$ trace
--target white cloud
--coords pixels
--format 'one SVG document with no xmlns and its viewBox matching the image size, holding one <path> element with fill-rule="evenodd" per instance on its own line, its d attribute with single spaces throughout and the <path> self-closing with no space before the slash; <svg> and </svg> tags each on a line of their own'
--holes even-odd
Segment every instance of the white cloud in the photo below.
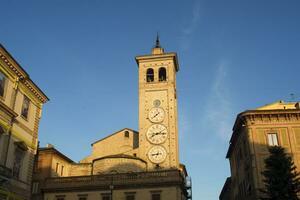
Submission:
<svg viewBox="0 0 300 200">
<path fill-rule="evenodd" d="M 232 126 L 233 126 L 232 121 L 232 103 L 230 95 L 230 91 L 228 87 L 227 80 L 228 63 L 221 61 L 218 66 L 213 80 L 213 84 L 211 88 L 210 93 L 207 100 L 207 105 L 204 112 L 205 114 L 203 120 L 204 124 L 209 127 L 210 131 L 215 133 L 223 139 L 227 141 L 230 137 Z"/>
<path fill-rule="evenodd" d="M 183 27 L 180 40 L 181 40 L 181 46 L 183 50 L 188 50 L 190 46 L 190 39 L 192 34 L 194 33 L 198 26 L 200 19 L 200 5 L 199 1 L 196 1 L 193 7 L 191 19 L 187 24 L 185 27 Z"/>
</svg>

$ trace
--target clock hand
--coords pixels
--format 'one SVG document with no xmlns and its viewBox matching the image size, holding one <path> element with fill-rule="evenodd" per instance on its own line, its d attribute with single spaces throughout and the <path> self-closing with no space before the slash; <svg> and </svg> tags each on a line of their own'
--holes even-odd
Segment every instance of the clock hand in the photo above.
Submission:
<svg viewBox="0 0 300 200">
<path fill-rule="evenodd" d="M 159 110 L 153 117 L 154 118 L 160 114 Z"/>
<path fill-rule="evenodd" d="M 154 154 L 150 154 L 153 156 L 157 156 L 156 157 L 162 154 L 161 152 L 158 152 Z"/>
<path fill-rule="evenodd" d="M 164 135 L 167 133 L 163 132 L 161 132 L 165 130 L 160 130 L 162 131 L 155 133 L 151 135 L 151 139 L 152 138 L 157 135 L 161 135 L 159 134 Z"/>
</svg>

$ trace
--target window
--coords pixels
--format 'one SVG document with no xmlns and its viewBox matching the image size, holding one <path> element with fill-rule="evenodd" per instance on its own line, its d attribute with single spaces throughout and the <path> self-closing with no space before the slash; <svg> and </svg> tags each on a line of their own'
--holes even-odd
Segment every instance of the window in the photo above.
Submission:
<svg viewBox="0 0 300 200">
<path fill-rule="evenodd" d="M 56 198 L 56 200 L 65 200 L 65 195 L 57 195 Z"/>
<path fill-rule="evenodd" d="M 102 194 L 102 200 L 111 200 L 110 195 L 111 194 Z"/>
<path fill-rule="evenodd" d="M 278 142 L 277 135 L 276 133 L 268 133 L 267 138 L 268 136 L 268 142 L 269 146 L 278 146 Z"/>
<path fill-rule="evenodd" d="M 2 193 L 0 193 L 0 200 L 7 200 L 7 195 Z"/>
<path fill-rule="evenodd" d="M 152 196 L 151 200 L 161 200 L 161 196 L 160 193 L 153 193 Z"/>
<path fill-rule="evenodd" d="M 162 68 L 159 68 L 159 81 L 166 81 L 166 69 L 164 67 L 160 67 Z"/>
<path fill-rule="evenodd" d="M 24 96 L 22 108 L 21 114 L 26 120 L 28 118 L 29 108 L 30 101 L 28 97 Z"/>
<path fill-rule="evenodd" d="M 59 163 L 56 163 L 56 168 L 55 172 L 58 173 Z"/>
<path fill-rule="evenodd" d="M 33 182 L 32 189 L 32 194 L 37 194 L 38 193 L 39 183 L 40 182 Z"/>
<path fill-rule="evenodd" d="M 125 131 L 124 133 L 124 137 L 129 137 L 129 131 Z"/>
<path fill-rule="evenodd" d="M 14 157 L 15 155 L 13 166 L 13 177 L 17 178 L 18 180 L 20 176 L 20 174 L 23 158 L 23 154 L 24 154 L 23 150 L 18 147 L 15 148 L 15 153 Z"/>
<path fill-rule="evenodd" d="M 6 82 L 6 77 L 1 71 L 0 73 L 0 96 L 3 97 L 4 95 L 5 86 Z"/>
<path fill-rule="evenodd" d="M 88 195 L 89 194 L 79 194 L 78 196 L 78 200 L 87 200 L 88 198 L 87 199 Z"/>
<path fill-rule="evenodd" d="M 135 196 L 136 192 L 125 192 L 125 200 L 135 200 Z"/>
<path fill-rule="evenodd" d="M 152 68 L 148 68 L 147 70 L 146 77 L 146 81 L 149 82 L 153 82 L 154 80 L 154 70 Z"/>
<path fill-rule="evenodd" d="M 126 200 L 135 200 L 135 195 L 133 194 L 127 194 L 126 196 Z"/>
<path fill-rule="evenodd" d="M 61 166 L 61 176 L 63 176 L 63 174 L 64 166 Z"/>
</svg>

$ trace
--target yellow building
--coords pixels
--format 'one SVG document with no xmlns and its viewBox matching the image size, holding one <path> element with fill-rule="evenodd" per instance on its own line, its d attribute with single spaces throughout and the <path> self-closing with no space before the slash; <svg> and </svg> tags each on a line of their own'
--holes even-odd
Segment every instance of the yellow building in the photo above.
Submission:
<svg viewBox="0 0 300 200">
<path fill-rule="evenodd" d="M 249 200 L 259 199 L 260 195 L 259 189 L 263 188 L 263 178 L 261 173 L 264 169 L 264 160 L 268 155 L 268 147 L 270 146 L 279 145 L 285 148 L 287 152 L 291 155 L 299 171 L 300 169 L 300 109 L 299 102 L 287 102 L 280 101 L 257 108 L 253 110 L 248 110 L 239 114 L 236 119 L 234 126 L 229 148 L 226 157 L 230 160 L 231 177 L 229 183 L 227 180 L 219 199 L 226 200 L 224 199 L 238 200 L 242 199 Z"/>
<path fill-rule="evenodd" d="M 138 66 L 139 76 L 139 131 L 125 128 L 109 135 L 104 138 L 94 142 L 92 145 L 92 153 L 88 156 L 82 159 L 79 163 L 75 163 L 57 150 L 51 145 L 44 148 L 40 148 L 36 164 L 36 171 L 33 184 L 34 199 L 57 200 L 70 200 L 77 199 L 81 200 L 94 199 L 110 200 L 108 199 L 127 200 L 141 199 L 146 200 L 184 200 L 190 198 L 190 180 L 187 185 L 187 173 L 185 167 L 179 163 L 177 113 L 176 77 L 179 67 L 176 53 L 165 53 L 157 38 L 156 44 L 150 55 L 137 56 L 136 61 Z"/>
<path fill-rule="evenodd" d="M 1 44 L 0 46 L 0 199 L 15 199 L 17 200 L 30 199 L 32 174 L 34 161 L 34 156 L 37 150 L 38 136 L 38 129 L 42 111 L 42 105 L 48 101 L 47 97 L 30 78 L 26 72 Z"/>
</svg>

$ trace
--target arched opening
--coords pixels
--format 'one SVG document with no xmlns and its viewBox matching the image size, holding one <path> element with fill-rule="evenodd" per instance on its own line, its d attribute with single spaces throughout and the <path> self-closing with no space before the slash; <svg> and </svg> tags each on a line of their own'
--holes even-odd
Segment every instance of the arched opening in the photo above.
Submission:
<svg viewBox="0 0 300 200">
<path fill-rule="evenodd" d="M 146 81 L 149 82 L 153 82 L 154 80 L 154 70 L 152 68 L 148 68 L 147 70 L 146 77 Z"/>
<path fill-rule="evenodd" d="M 160 67 L 162 68 L 159 68 L 159 81 L 166 81 L 167 77 L 166 79 L 166 69 L 164 67 Z"/>
</svg>

